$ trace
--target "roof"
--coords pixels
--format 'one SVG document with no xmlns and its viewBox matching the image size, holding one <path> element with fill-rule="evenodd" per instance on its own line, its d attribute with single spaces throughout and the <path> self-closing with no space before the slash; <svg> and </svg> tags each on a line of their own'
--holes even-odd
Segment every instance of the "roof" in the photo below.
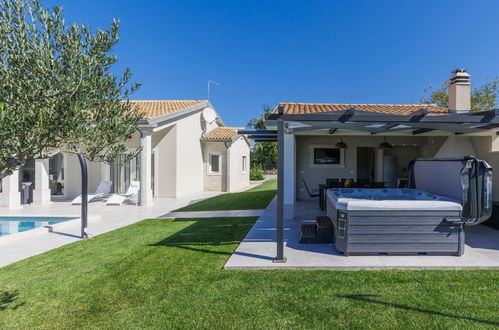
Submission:
<svg viewBox="0 0 499 330">
<path fill-rule="evenodd" d="M 177 112 L 196 106 L 206 103 L 207 105 L 208 101 L 206 100 L 130 100 L 131 105 L 138 105 L 140 110 L 144 113 L 144 119 L 147 119 L 159 117 Z"/>
<path fill-rule="evenodd" d="M 428 115 L 440 115 L 449 113 L 447 108 L 437 106 L 433 104 L 334 104 L 312 103 L 280 103 L 278 107 L 274 111 L 275 114 L 279 108 L 283 109 L 283 113 L 288 114 L 305 114 L 338 111 L 344 111 L 352 107 L 359 111 L 366 111 L 402 115 L 412 115 L 422 108 L 428 108 Z"/>
<path fill-rule="evenodd" d="M 228 140 L 232 140 L 234 137 L 238 135 L 237 130 L 241 128 L 231 127 L 218 127 L 203 137 L 203 140 L 220 141 Z"/>
</svg>

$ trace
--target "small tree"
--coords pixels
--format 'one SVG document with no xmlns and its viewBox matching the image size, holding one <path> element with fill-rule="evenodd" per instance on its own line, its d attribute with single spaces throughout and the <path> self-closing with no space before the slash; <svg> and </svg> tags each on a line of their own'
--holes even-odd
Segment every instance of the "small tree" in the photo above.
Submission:
<svg viewBox="0 0 499 330">
<path fill-rule="evenodd" d="M 252 167 L 259 166 L 265 170 L 275 169 L 277 165 L 277 143 L 273 142 L 259 142 L 253 147 L 251 155 L 251 163 Z M 273 107 L 266 105 L 262 105 L 262 109 L 264 113 L 258 117 L 250 119 L 247 125 L 250 127 L 257 129 L 265 129 L 265 114 L 269 114 L 273 111 Z"/>
<path fill-rule="evenodd" d="M 497 107 L 497 97 L 499 93 L 499 78 L 495 78 L 494 80 L 487 82 L 480 86 L 472 89 L 471 96 L 471 111 L 478 111 L 489 110 Z M 420 99 L 421 103 L 432 104 L 447 108 L 448 106 L 448 93 L 449 81 L 444 81 L 439 89 L 433 89 L 433 86 L 429 86 L 425 89 L 425 93 L 429 93 L 429 97 L 423 97 Z"/>
<path fill-rule="evenodd" d="M 0 4 L 0 99 L 6 105 L 0 109 L 0 174 L 5 176 L 27 161 L 37 158 L 46 158 L 60 152 L 73 153 L 90 160 L 111 162 L 127 150 L 124 143 L 138 128 L 138 122 L 142 115 L 138 109 L 125 101 L 140 85 L 129 83 L 131 73 L 128 68 L 119 79 L 110 70 L 117 61 L 117 57 L 111 53 L 113 47 L 119 40 L 119 24 L 115 19 L 108 30 L 93 31 L 89 26 L 65 24 L 61 8 L 43 9 L 37 0 L 3 0 Z"/>
<path fill-rule="evenodd" d="M 10 132 L 6 150 L 8 154 L 0 160 L 0 165 L 6 170 L 36 157 L 45 157 L 60 151 L 81 154 L 90 160 L 111 161 L 126 150 L 122 142 L 129 138 L 137 129 L 138 120 L 142 117 L 139 111 L 123 100 L 138 88 L 139 84 L 133 84 L 127 89 L 131 71 L 127 68 L 121 78 L 116 78 L 110 71 L 112 65 L 117 62 L 117 57 L 109 53 L 119 40 L 119 24 L 115 19 L 109 30 L 92 32 L 91 27 L 73 24 L 69 26 L 65 25 L 61 8 L 56 7 L 51 10 L 43 9 L 37 0 L 5 0 L 0 5 L 0 99 L 7 105 L 2 112 L 0 127 Z"/>
</svg>

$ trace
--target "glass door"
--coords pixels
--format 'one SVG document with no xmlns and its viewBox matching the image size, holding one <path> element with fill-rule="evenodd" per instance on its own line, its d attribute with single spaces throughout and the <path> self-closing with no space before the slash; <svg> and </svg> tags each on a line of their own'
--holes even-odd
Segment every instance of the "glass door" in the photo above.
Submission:
<svg viewBox="0 0 499 330">
<path fill-rule="evenodd" d="M 130 160 L 123 164 L 123 162 L 126 157 L 125 155 L 120 155 L 114 164 L 110 165 L 110 177 L 112 181 L 112 185 L 111 190 L 112 193 L 123 194 L 127 191 L 130 185 L 131 181 L 139 181 L 140 175 L 140 161 L 138 156 Z"/>
</svg>

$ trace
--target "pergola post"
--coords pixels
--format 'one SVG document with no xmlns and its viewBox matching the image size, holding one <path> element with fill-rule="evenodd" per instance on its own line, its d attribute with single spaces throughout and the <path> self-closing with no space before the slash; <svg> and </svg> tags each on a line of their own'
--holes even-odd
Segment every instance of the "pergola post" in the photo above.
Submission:
<svg viewBox="0 0 499 330">
<path fill-rule="evenodd" d="M 277 185 L 277 201 L 276 234 L 277 252 L 275 257 L 274 262 L 278 263 L 282 263 L 286 262 L 286 258 L 284 256 L 284 165 L 284 122 L 281 120 L 277 120 L 277 134 L 278 158 Z"/>
</svg>

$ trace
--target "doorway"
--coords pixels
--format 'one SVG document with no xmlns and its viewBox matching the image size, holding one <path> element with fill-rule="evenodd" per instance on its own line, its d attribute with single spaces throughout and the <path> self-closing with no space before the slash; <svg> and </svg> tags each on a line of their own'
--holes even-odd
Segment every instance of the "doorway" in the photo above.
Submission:
<svg viewBox="0 0 499 330">
<path fill-rule="evenodd" d="M 356 163 L 357 169 L 357 181 L 374 182 L 375 176 L 375 157 L 376 147 L 357 147 L 357 165 Z"/>
</svg>

